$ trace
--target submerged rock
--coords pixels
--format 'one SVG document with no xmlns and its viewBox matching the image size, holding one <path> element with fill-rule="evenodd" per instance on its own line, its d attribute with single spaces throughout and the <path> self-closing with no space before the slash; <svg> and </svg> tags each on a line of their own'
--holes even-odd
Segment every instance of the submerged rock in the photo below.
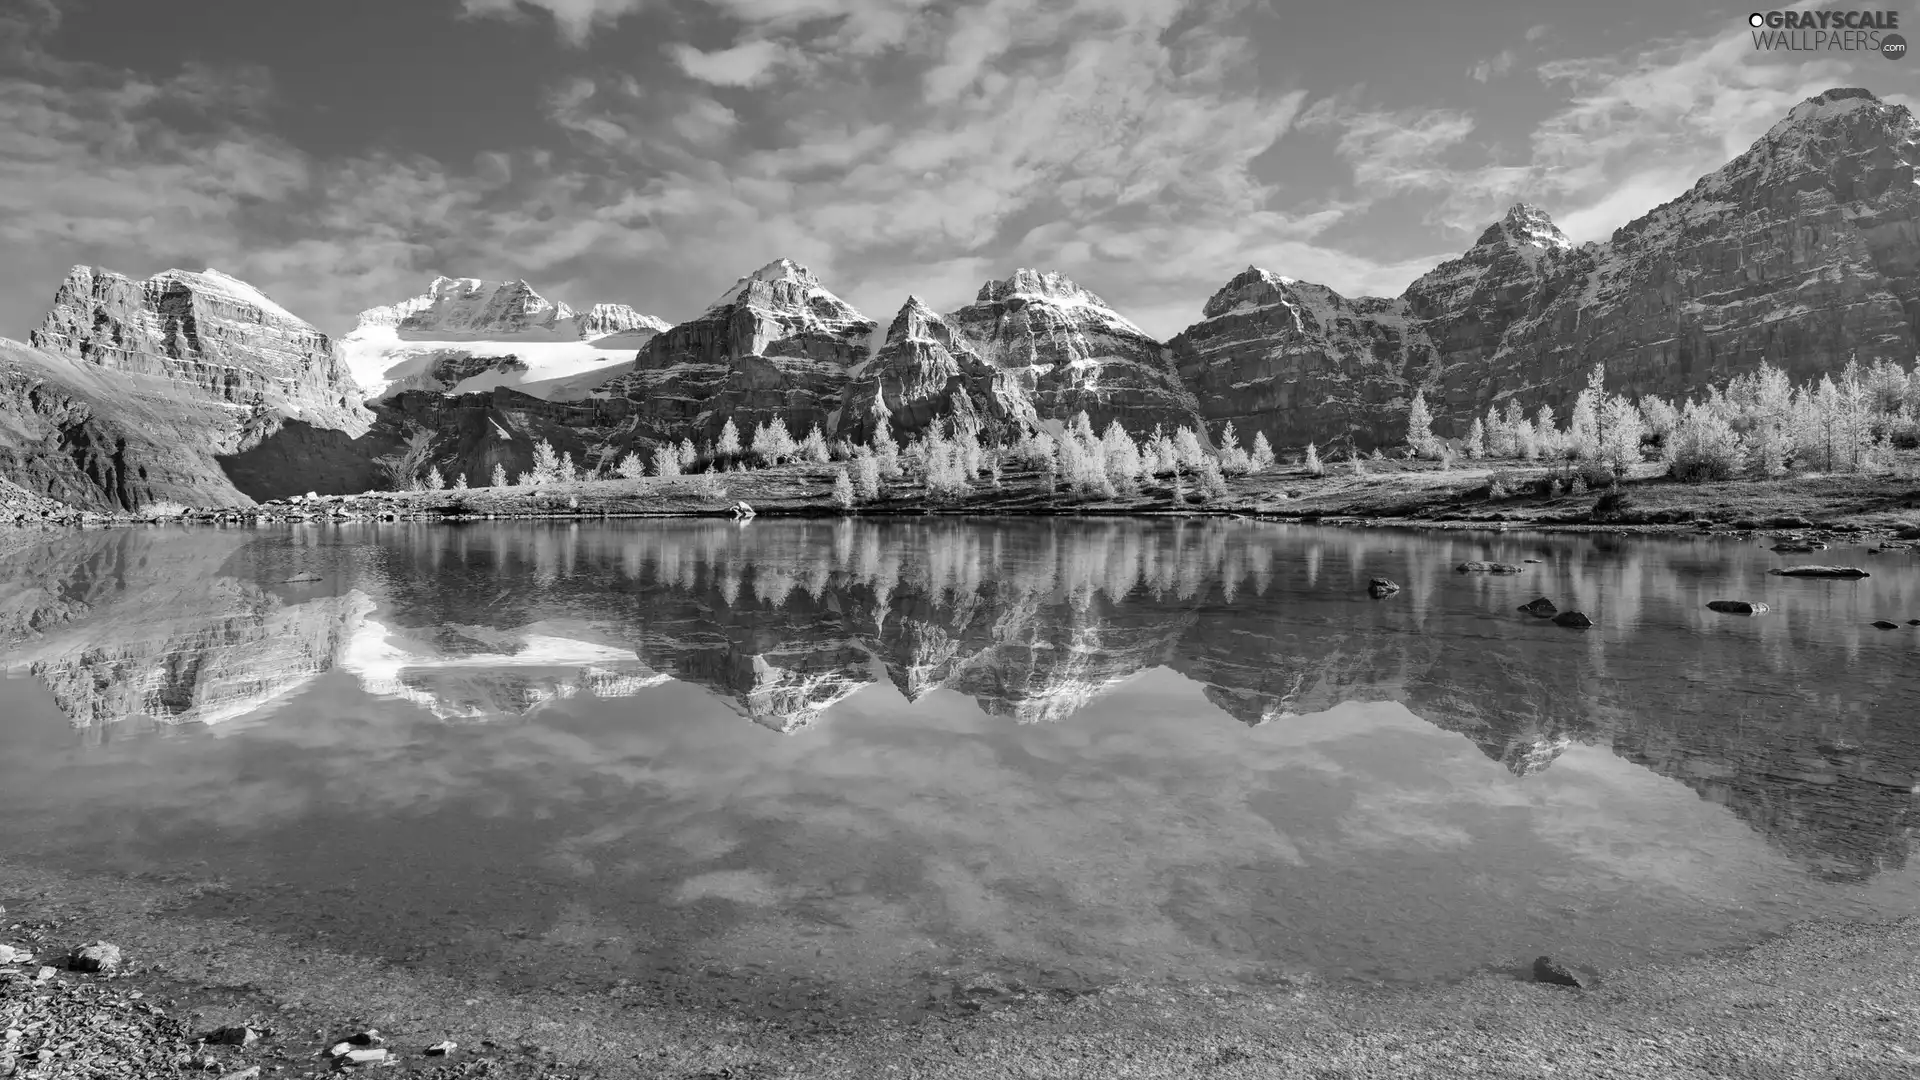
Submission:
<svg viewBox="0 0 1920 1080">
<path fill-rule="evenodd" d="M 1559 613 L 1552 619 L 1555 624 L 1563 627 L 1578 628 L 1588 628 L 1594 625 L 1590 618 L 1584 613 L 1577 611 L 1568 611 Z"/>
<path fill-rule="evenodd" d="M 1546 618 L 1554 616 L 1558 610 L 1551 600 L 1544 597 L 1540 597 L 1526 604 L 1520 606 L 1518 610 L 1540 618 Z"/>
<path fill-rule="evenodd" d="M 85 972 L 110 973 L 117 971 L 122 965 L 122 951 L 115 945 L 101 941 L 88 946 L 76 948 L 69 954 L 68 965 L 70 970 Z"/>
<path fill-rule="evenodd" d="M 1473 560 L 1459 563 L 1455 569 L 1459 573 L 1478 572 L 1501 574 L 1513 574 L 1521 572 L 1521 567 L 1511 564 L 1486 561 Z"/>
<path fill-rule="evenodd" d="M 1769 609 L 1767 604 L 1760 602 L 1752 602 L 1740 600 L 1714 600 L 1705 605 L 1711 610 L 1718 612 L 1731 614 L 1754 615 L 1766 613 Z"/>
<path fill-rule="evenodd" d="M 1593 979 L 1547 956 L 1540 956 L 1533 962 L 1532 971 L 1536 981 L 1550 984 L 1584 988 L 1591 984 Z"/>
<path fill-rule="evenodd" d="M 1853 567 L 1813 565 L 1769 569 L 1769 574 L 1777 576 L 1843 578 L 1863 578 L 1871 576 L 1869 572 L 1861 568 Z"/>
<path fill-rule="evenodd" d="M 1369 593 L 1376 598 L 1383 597 L 1400 591 L 1401 586 L 1389 578 L 1371 578 L 1368 587 Z"/>
</svg>

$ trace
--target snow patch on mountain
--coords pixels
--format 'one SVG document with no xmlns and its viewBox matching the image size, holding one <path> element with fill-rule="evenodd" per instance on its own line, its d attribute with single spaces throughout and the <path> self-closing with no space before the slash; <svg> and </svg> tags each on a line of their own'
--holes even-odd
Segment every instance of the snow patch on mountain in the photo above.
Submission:
<svg viewBox="0 0 1920 1080">
<path fill-rule="evenodd" d="M 621 371 L 640 347 L 670 324 L 622 304 L 596 304 L 584 311 L 547 300 L 523 281 L 506 282 L 438 277 L 420 297 L 362 312 L 356 329 L 339 341 L 340 354 L 369 401 L 418 388 L 461 394 L 507 387 L 550 400 L 576 400 Z"/>
</svg>

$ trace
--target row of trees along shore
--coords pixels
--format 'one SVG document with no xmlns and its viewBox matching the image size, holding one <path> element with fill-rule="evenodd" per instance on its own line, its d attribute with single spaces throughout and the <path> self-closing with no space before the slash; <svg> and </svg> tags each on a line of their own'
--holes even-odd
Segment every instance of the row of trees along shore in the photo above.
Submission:
<svg viewBox="0 0 1920 1080">
<path fill-rule="evenodd" d="M 1489 409 L 1483 418 L 1475 418 L 1464 438 L 1447 441 L 1434 436 L 1424 395 L 1417 392 L 1409 408 L 1407 453 L 1445 463 L 1461 456 L 1471 459 L 1561 460 L 1588 464 L 1618 476 L 1646 460 L 1665 463 L 1672 478 L 1691 482 L 1781 476 L 1790 472 L 1853 473 L 1878 471 L 1889 465 L 1894 450 L 1920 448 L 1920 367 L 1911 371 L 1884 359 L 1866 368 L 1851 359 L 1837 379 L 1830 375 L 1795 386 L 1780 368 L 1768 364 L 1677 405 L 1657 396 L 1633 398 L 1604 391 L 1602 366 L 1595 366 L 1563 429 L 1545 404 L 1529 417 L 1517 397 Z"/>
<path fill-rule="evenodd" d="M 1646 461 L 1662 462 L 1675 480 L 1694 481 L 1776 477 L 1792 471 L 1865 472 L 1884 467 L 1894 450 L 1920 447 L 1920 373 L 1883 360 L 1866 369 L 1851 361 L 1841 374 L 1794 386 L 1780 368 L 1766 366 L 1676 405 L 1664 398 L 1607 394 L 1597 365 L 1563 425 L 1545 403 L 1529 413 L 1517 395 L 1487 409 L 1461 438 L 1438 438 L 1423 391 L 1410 402 L 1406 440 L 1395 456 L 1439 462 L 1444 469 L 1459 461 L 1558 462 L 1574 467 L 1588 486 L 1609 483 Z M 698 448 L 690 438 L 660 443 L 644 455 L 634 450 L 597 469 L 585 468 L 541 439 L 530 470 L 511 477 L 496 464 L 490 486 L 538 486 L 617 476 L 621 478 L 700 476 L 794 463 L 842 464 L 835 477 L 835 498 L 845 507 L 882 498 L 887 482 L 911 477 L 936 501 L 957 499 L 980 485 L 1000 487 L 1005 469 L 1037 471 L 1048 489 L 1082 499 L 1114 498 L 1157 485 L 1206 500 L 1225 493 L 1225 478 L 1267 472 L 1277 457 L 1264 431 L 1244 447 L 1232 422 L 1224 424 L 1211 444 L 1186 426 L 1134 435 L 1116 420 L 1097 432 L 1083 411 L 1054 432 L 1030 432 L 993 446 L 945 421 L 900 443 L 885 426 L 864 444 L 826 438 L 818 425 L 797 440 L 782 421 L 762 422 L 744 438 L 731 418 L 713 442 Z M 431 437 L 417 432 L 387 465 L 397 486 L 415 489 L 466 488 L 464 473 L 449 484 L 430 462 Z M 1292 460 L 1310 474 L 1322 475 L 1338 456 L 1352 472 L 1365 474 L 1367 457 L 1355 449 L 1326 457 L 1311 442 Z M 1376 448 L 1373 461 L 1389 456 Z"/>
</svg>

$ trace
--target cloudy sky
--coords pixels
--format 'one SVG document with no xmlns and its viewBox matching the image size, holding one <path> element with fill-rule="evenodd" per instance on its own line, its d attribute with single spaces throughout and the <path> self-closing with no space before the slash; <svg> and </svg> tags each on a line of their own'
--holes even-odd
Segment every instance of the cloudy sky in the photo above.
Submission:
<svg viewBox="0 0 1920 1080">
<path fill-rule="evenodd" d="M 136 275 L 213 266 L 247 279 L 328 332 L 345 333 L 359 309 L 417 295 L 434 275 L 524 278 L 553 299 L 626 302 L 673 321 L 694 316 L 737 277 L 780 255 L 801 261 L 868 316 L 887 320 L 910 291 L 944 310 L 970 300 L 981 282 L 1023 265 L 1064 271 L 1160 336 L 1193 322 L 1207 295 L 1249 262 L 1351 293 L 1393 293 L 1521 199 L 1542 205 L 1576 240 L 1600 239 L 1745 147 L 1799 99 L 1830 86 L 1861 86 L 1911 106 L 1920 98 L 1920 64 L 1866 52 L 1787 55 L 1753 50 L 1744 9 L 1677 0 L 1294 3 L 1274 0 L 233 0 L 5 0 L 0 22 L 0 335 L 25 337 L 69 265 L 88 262 Z"/>
</svg>

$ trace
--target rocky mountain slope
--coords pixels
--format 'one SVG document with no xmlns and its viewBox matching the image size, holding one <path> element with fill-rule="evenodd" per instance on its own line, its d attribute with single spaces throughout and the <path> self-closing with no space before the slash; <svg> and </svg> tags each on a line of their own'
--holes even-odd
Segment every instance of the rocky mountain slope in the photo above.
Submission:
<svg viewBox="0 0 1920 1080">
<path fill-rule="evenodd" d="M 1007 394 L 1022 395 L 1039 418 L 1063 421 L 1084 410 L 1098 429 L 1117 419 L 1131 429 L 1145 432 L 1156 424 L 1193 425 L 1197 417 L 1195 396 L 1181 381 L 1168 350 L 1110 307 L 1104 300 L 1060 274 L 1022 268 L 1006 279 L 983 284 L 974 303 L 949 314 L 947 320 L 997 372 Z"/>
<path fill-rule="evenodd" d="M 994 427 L 1014 430 L 1033 427 L 1038 421 L 1030 398 L 1018 384 L 1018 376 L 984 361 L 974 345 L 947 320 L 931 310 L 918 296 L 910 296 L 887 330 L 884 342 L 871 360 L 859 366 L 846 394 L 836 433 L 855 442 L 868 443 L 878 429 L 907 434 L 923 430 L 937 422 L 971 434 L 981 434 Z"/>
<path fill-rule="evenodd" d="M 365 432 L 373 419 L 361 404 L 329 338 L 245 283 L 213 270 L 198 273 L 170 270 L 143 282 L 90 267 L 76 267 L 57 290 L 54 303 L 28 344 L 0 341 L 0 470 L 19 485 L 80 507 L 131 508 L 158 500 L 245 505 L 253 500 L 229 478 L 220 460 L 260 444 L 290 423 L 351 439 Z M 300 490 L 306 476 L 267 477 L 255 495 Z"/>
<path fill-rule="evenodd" d="M 1350 438 L 1364 446 L 1398 441 L 1412 392 L 1425 389 L 1441 435 L 1463 435 L 1472 417 L 1517 395 L 1529 412 L 1544 402 L 1564 413 L 1595 364 L 1604 363 L 1609 390 L 1681 396 L 1770 362 L 1800 380 L 1841 369 L 1849 359 L 1914 361 L 1920 304 L 1920 126 L 1905 107 L 1883 103 L 1863 89 L 1834 89 L 1803 102 L 1744 153 L 1684 194 L 1619 229 L 1604 243 L 1574 247 L 1539 208 L 1517 205 L 1467 252 L 1420 277 L 1400 297 L 1350 299 L 1252 267 L 1232 280 L 1170 345 L 1208 420 L 1267 430 L 1278 442 Z"/>
<path fill-rule="evenodd" d="M 575 400 L 626 367 L 633 353 L 669 324 L 623 304 L 600 303 L 582 312 L 544 298 L 524 281 L 503 282 L 437 277 L 424 294 L 397 304 L 362 311 L 356 328 L 339 341 L 340 354 L 368 400 L 379 400 L 410 389 L 462 393 L 508 386 L 545 400 Z"/>
</svg>

